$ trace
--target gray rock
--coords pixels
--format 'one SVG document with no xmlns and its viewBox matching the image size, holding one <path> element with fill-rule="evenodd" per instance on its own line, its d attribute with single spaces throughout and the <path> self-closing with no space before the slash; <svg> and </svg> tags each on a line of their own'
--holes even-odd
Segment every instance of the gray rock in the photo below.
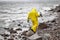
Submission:
<svg viewBox="0 0 60 40">
<path fill-rule="evenodd" d="M 15 40 L 13 39 L 9 38 L 11 39 L 7 39 L 10 40 Z"/>
<path fill-rule="evenodd" d="M 57 7 L 48 11 L 59 12 L 60 12 L 60 5 L 59 6 L 55 6 Z"/>
<path fill-rule="evenodd" d="M 7 34 L 0 34 L 1 36 L 5 37 L 9 37 L 9 35 Z"/>
<path fill-rule="evenodd" d="M 11 28 L 10 31 L 10 33 L 16 33 L 18 32 L 12 29 L 14 28 Z"/>
<path fill-rule="evenodd" d="M 19 28 L 15 30 L 20 31 L 18 30 L 23 31 L 21 30 L 23 29 Z"/>
</svg>

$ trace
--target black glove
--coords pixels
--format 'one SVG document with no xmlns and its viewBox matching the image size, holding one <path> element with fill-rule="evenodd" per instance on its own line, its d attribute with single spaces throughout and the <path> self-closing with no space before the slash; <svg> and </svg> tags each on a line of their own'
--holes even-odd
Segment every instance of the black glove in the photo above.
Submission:
<svg viewBox="0 0 60 40">
<path fill-rule="evenodd" d="M 26 21 L 29 23 L 29 20 Z"/>
</svg>

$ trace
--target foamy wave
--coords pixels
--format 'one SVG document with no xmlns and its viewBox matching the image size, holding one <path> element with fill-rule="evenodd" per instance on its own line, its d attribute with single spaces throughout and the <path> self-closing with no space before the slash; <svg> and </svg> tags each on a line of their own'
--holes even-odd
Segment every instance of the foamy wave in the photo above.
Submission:
<svg viewBox="0 0 60 40">
<path fill-rule="evenodd" d="M 7 10 L 0 10 L 1 12 L 10 13 L 26 13 L 32 9 L 32 7 L 30 8 L 26 7 L 25 9 L 25 7 L 20 9 L 20 7 L 15 7 L 17 8 L 10 8 L 9 10 L 5 9 Z M 48 7 L 42 7 L 42 10 L 39 9 L 39 7 L 36 9 L 41 11 L 44 10 L 50 10 L 52 8 Z"/>
<path fill-rule="evenodd" d="M 53 8 L 57 8 L 55 7 L 60 5 L 59 4 L 55 4 L 54 6 L 53 4 Z"/>
<path fill-rule="evenodd" d="M 9 8 L 9 11 L 8 9 L 2 10 L 0 10 L 0 12 L 9 13 L 21 13 L 23 11 L 19 9 L 21 8 Z"/>
<path fill-rule="evenodd" d="M 30 10 L 28 9 L 19 10 L 15 9 L 11 9 L 9 10 L 0 10 L 0 12 L 9 13 L 24 13 L 25 12 L 26 13 Z"/>
<path fill-rule="evenodd" d="M 49 7 L 44 7 L 41 9 L 46 10 L 51 10 L 51 8 Z"/>
<path fill-rule="evenodd" d="M 5 10 L 3 11 L 2 9 L 2 12 L 11 13 L 21 13 L 23 11 L 20 10 L 16 10 L 18 11 L 14 10 L 10 11 L 12 10 Z"/>
</svg>

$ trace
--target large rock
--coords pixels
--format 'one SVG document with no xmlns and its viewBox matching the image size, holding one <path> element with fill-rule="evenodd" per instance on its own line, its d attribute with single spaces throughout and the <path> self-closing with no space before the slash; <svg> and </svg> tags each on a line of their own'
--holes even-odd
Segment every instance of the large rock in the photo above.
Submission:
<svg viewBox="0 0 60 40">
<path fill-rule="evenodd" d="M 58 6 L 57 6 L 53 9 L 49 10 L 55 12 L 60 12 L 60 5 Z"/>
<path fill-rule="evenodd" d="M 41 38 L 43 36 L 39 36 L 36 32 L 35 34 L 29 37 L 28 38 L 32 40 L 35 40 Z"/>
<path fill-rule="evenodd" d="M 40 23 L 38 27 L 38 30 L 48 28 L 48 26 L 44 23 Z"/>
</svg>

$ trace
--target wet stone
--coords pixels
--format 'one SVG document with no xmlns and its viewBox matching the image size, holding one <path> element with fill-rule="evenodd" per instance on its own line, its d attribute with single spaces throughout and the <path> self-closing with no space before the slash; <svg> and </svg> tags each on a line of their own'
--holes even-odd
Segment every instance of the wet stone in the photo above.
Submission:
<svg viewBox="0 0 60 40">
<path fill-rule="evenodd" d="M 40 25 L 39 23 L 38 29 L 44 29 L 49 27 L 44 23 L 41 23 Z"/>
<path fill-rule="evenodd" d="M 50 22 L 52 22 L 52 23 L 57 21 L 54 20 Z"/>
<path fill-rule="evenodd" d="M 27 40 L 27 38 L 25 37 L 22 38 L 25 40 Z"/>
<path fill-rule="evenodd" d="M 21 26 L 19 23 L 18 26 Z"/>
<path fill-rule="evenodd" d="M 25 31 L 20 35 L 27 35 L 25 34 L 29 31 Z"/>
<path fill-rule="evenodd" d="M 17 39 L 17 38 L 18 37 L 14 38 Z"/>
<path fill-rule="evenodd" d="M 51 13 L 50 15 L 52 15 Z"/>
<path fill-rule="evenodd" d="M 10 31 L 10 33 L 16 33 L 18 32 L 12 29 L 14 28 L 11 28 Z"/>
<path fill-rule="evenodd" d="M 4 28 L 5 30 L 9 30 L 9 28 Z"/>
<path fill-rule="evenodd" d="M 44 40 L 42 38 L 38 38 L 35 40 Z"/>
<path fill-rule="evenodd" d="M 15 20 L 11 21 L 14 22 L 15 22 Z"/>
<path fill-rule="evenodd" d="M 15 30 L 20 30 L 23 31 L 21 30 L 23 29 L 19 28 Z"/>
<path fill-rule="evenodd" d="M 60 10 L 56 11 L 59 12 L 60 12 Z"/>
<path fill-rule="evenodd" d="M 7 39 L 10 40 L 15 40 L 13 39 Z"/>
<path fill-rule="evenodd" d="M 53 11 L 55 9 L 52 9 L 48 11 Z"/>
<path fill-rule="evenodd" d="M 22 36 L 18 35 L 19 38 L 22 38 L 20 37 Z"/>
<path fill-rule="evenodd" d="M 12 37 L 15 37 L 15 35 L 12 35 Z"/>
<path fill-rule="evenodd" d="M 9 35 L 7 34 L 0 34 L 1 36 L 5 37 L 9 37 Z"/>
<path fill-rule="evenodd" d="M 7 39 L 5 36 L 4 39 Z"/>
</svg>

